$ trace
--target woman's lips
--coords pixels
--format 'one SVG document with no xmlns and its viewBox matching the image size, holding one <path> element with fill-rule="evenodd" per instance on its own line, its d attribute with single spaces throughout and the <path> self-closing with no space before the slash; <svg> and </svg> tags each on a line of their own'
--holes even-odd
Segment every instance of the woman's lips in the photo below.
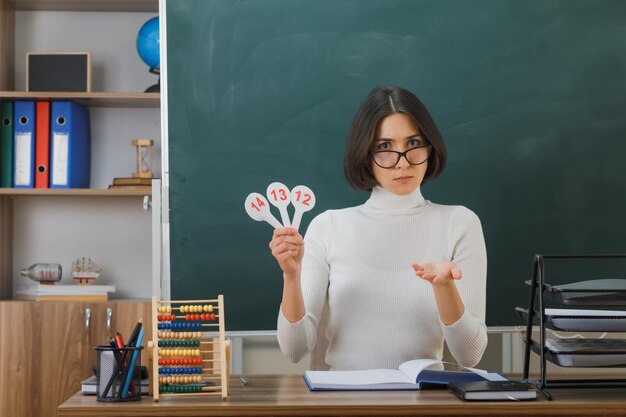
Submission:
<svg viewBox="0 0 626 417">
<path fill-rule="evenodd" d="M 406 183 L 413 177 L 409 176 L 402 176 L 394 179 L 394 181 L 396 181 L 404 184 L 405 183 Z"/>
</svg>

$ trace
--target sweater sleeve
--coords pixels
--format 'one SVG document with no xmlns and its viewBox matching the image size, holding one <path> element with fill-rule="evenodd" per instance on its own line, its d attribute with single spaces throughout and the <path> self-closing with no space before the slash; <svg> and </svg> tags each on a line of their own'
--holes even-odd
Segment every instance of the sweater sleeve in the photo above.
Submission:
<svg viewBox="0 0 626 417">
<path fill-rule="evenodd" d="M 451 259 L 462 270 L 462 278 L 456 284 L 465 308 L 464 312 L 460 319 L 448 326 L 441 323 L 443 334 L 449 349 L 459 365 L 469 367 L 475 366 L 480 360 L 486 348 L 487 342 L 487 331 L 485 323 L 486 297 L 486 274 L 487 264 L 485 244 L 481 224 L 476 214 L 464 207 L 457 207 L 451 217 L 448 234 L 448 242 Z"/>
<path fill-rule="evenodd" d="M 282 352 L 287 357 L 294 363 L 298 362 L 309 352 L 314 348 L 317 340 L 317 330 L 327 295 L 330 268 L 328 260 L 327 235 L 329 219 L 328 211 L 318 216 L 312 220 L 305 235 L 305 251 L 302 263 L 301 278 L 301 284 L 305 308 L 305 313 L 302 319 L 293 323 L 289 322 L 283 314 L 280 307 L 277 323 L 278 342 Z"/>
</svg>

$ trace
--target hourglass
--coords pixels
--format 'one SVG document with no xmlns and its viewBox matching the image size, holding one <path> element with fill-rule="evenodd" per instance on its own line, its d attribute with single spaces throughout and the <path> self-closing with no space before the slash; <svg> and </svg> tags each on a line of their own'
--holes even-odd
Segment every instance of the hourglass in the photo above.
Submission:
<svg viewBox="0 0 626 417">
<path fill-rule="evenodd" d="M 136 139 L 131 141 L 131 145 L 136 147 L 136 167 L 137 171 L 132 174 L 133 177 L 146 178 L 152 178 L 152 152 L 153 140 L 147 139 Z"/>
</svg>

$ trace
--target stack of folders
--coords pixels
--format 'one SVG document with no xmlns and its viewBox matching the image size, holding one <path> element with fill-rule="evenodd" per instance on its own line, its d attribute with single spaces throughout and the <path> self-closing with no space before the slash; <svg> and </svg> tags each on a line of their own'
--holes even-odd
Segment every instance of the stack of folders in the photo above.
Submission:
<svg viewBox="0 0 626 417">
<path fill-rule="evenodd" d="M 68 101 L 4 101 L 0 107 L 1 124 L 0 133 L 0 187 L 9 188 L 88 188 L 90 181 L 90 123 L 88 110 L 80 104 Z"/>
</svg>

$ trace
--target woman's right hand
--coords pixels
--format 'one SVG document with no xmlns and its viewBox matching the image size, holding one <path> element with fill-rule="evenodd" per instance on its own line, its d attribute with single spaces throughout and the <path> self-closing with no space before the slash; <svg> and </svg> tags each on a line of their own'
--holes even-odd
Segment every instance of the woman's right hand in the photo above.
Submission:
<svg viewBox="0 0 626 417">
<path fill-rule="evenodd" d="M 300 273 L 301 265 L 304 253 L 304 241 L 302 237 L 294 227 L 285 227 L 274 230 L 273 238 L 269 244 L 272 254 L 278 262 L 280 267 L 283 271 L 285 279 L 298 277 Z"/>
</svg>

